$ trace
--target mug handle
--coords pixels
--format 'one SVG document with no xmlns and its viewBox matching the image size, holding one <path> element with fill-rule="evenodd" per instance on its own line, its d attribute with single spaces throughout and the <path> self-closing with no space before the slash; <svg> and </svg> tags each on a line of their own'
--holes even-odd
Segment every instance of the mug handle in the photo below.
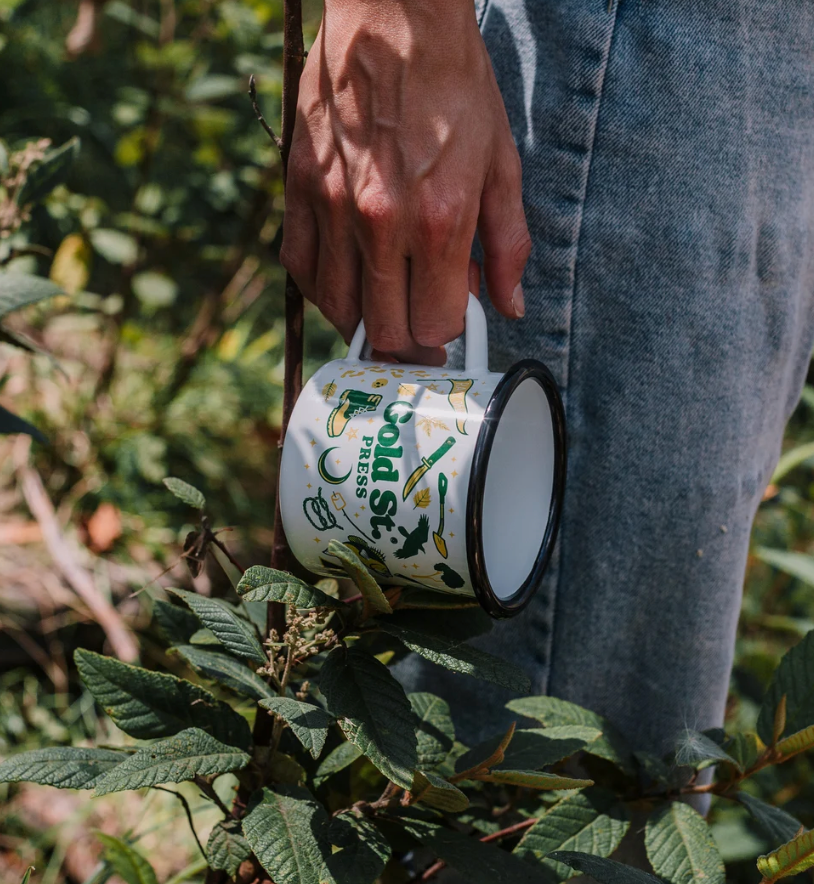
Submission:
<svg viewBox="0 0 814 884">
<path fill-rule="evenodd" d="M 470 292 L 465 318 L 465 371 L 471 373 L 482 371 L 488 371 L 488 338 L 485 314 L 482 306 L 477 298 Z M 361 360 L 361 355 L 366 339 L 364 319 L 359 324 L 350 343 L 346 359 L 351 360 Z"/>
</svg>

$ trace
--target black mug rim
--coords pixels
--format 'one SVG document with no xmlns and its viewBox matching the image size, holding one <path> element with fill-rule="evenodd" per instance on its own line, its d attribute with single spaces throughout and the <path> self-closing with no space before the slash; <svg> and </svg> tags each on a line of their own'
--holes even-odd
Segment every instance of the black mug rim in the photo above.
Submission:
<svg viewBox="0 0 814 884">
<path fill-rule="evenodd" d="M 552 555 L 561 519 L 567 465 L 565 412 L 557 384 L 549 369 L 540 360 L 526 359 L 513 365 L 499 381 L 485 410 L 473 456 L 468 489 L 466 530 L 467 561 L 472 587 L 482 608 L 494 619 L 503 619 L 516 616 L 528 605 L 537 590 Z M 485 484 L 489 461 L 500 418 L 510 399 L 522 382 L 534 379 L 544 391 L 551 413 L 554 444 L 554 473 L 547 525 L 533 566 L 523 584 L 508 598 L 499 598 L 492 588 L 485 565 L 483 539 L 483 511 Z"/>
</svg>

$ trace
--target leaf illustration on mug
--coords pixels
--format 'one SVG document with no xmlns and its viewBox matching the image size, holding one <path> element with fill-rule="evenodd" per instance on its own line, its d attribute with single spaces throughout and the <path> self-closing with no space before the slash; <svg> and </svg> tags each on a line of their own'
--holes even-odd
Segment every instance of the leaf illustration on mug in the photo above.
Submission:
<svg viewBox="0 0 814 884">
<path fill-rule="evenodd" d="M 450 430 L 448 426 L 442 419 L 429 416 L 420 417 L 416 422 L 417 428 L 422 429 L 429 438 L 434 428 L 440 429 L 446 431 Z"/>
<path fill-rule="evenodd" d="M 431 502 L 431 493 L 429 488 L 425 488 L 416 492 L 413 498 L 414 502 L 414 508 L 427 508 Z"/>
<path fill-rule="evenodd" d="M 322 391 L 322 395 L 325 402 L 328 402 L 332 396 L 336 393 L 337 387 L 336 383 L 332 381 L 323 386 Z"/>
</svg>

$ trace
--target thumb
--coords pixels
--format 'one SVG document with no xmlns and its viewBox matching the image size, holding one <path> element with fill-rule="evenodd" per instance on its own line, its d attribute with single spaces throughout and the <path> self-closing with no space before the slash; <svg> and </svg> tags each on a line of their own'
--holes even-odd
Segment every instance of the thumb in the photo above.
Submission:
<svg viewBox="0 0 814 884">
<path fill-rule="evenodd" d="M 520 318 L 525 312 L 521 278 L 531 251 L 531 242 L 522 202 L 522 174 L 519 157 L 512 144 L 512 149 L 493 164 L 487 177 L 481 199 L 478 229 L 484 255 L 484 272 L 489 296 L 496 309 L 508 318 Z"/>
</svg>

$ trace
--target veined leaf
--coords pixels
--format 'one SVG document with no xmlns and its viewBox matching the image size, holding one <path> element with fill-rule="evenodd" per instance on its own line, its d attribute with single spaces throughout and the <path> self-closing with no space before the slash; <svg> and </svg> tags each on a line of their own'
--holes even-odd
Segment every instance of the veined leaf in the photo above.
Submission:
<svg viewBox="0 0 814 884">
<path fill-rule="evenodd" d="M 801 834 L 771 853 L 758 857 L 757 864 L 758 869 L 764 877 L 763 884 L 770 884 L 783 878 L 798 874 L 814 866 L 814 831 L 809 831 Z"/>
<path fill-rule="evenodd" d="M 173 736 L 146 746 L 122 762 L 95 783 L 95 794 L 99 796 L 112 792 L 143 788 L 169 782 L 175 783 L 192 780 L 197 776 L 213 776 L 241 769 L 249 763 L 250 756 L 234 747 L 223 744 L 207 733 L 197 728 L 188 728 Z"/>
<path fill-rule="evenodd" d="M 601 737 L 601 732 L 595 728 L 573 725 L 540 729 L 539 728 L 516 730 L 513 738 L 505 753 L 503 761 L 496 767 L 517 770 L 537 770 L 556 763 L 586 748 Z"/>
<path fill-rule="evenodd" d="M 362 751 L 354 744 L 350 742 L 343 742 L 328 754 L 321 763 L 314 777 L 314 785 L 318 787 L 331 776 L 347 767 L 363 755 Z"/>
<path fill-rule="evenodd" d="M 276 884 L 333 884 L 333 877 L 327 867 L 331 851 L 328 835 L 329 819 L 324 807 L 315 801 L 306 789 L 295 788 L 274 792 L 267 788 L 262 791 L 260 800 L 243 820 L 244 835 L 261 864 Z"/>
<path fill-rule="evenodd" d="M 515 857 L 498 847 L 424 819 L 414 818 L 404 818 L 400 820 L 407 832 L 427 847 L 437 856 L 462 875 L 469 884 L 544 884 L 548 879 L 543 870 Z"/>
<path fill-rule="evenodd" d="M 785 733 L 792 734 L 802 731 L 814 723 L 814 630 L 785 654 L 774 674 L 770 685 L 761 707 L 757 724 L 757 732 L 763 742 L 768 746 L 772 743 L 776 710 L 784 695 L 786 699 L 786 722 Z"/>
<path fill-rule="evenodd" d="M 529 678 L 524 672 L 512 664 L 470 645 L 447 639 L 441 636 L 432 636 L 405 628 L 389 621 L 377 621 L 378 628 L 396 638 L 409 649 L 428 660 L 453 671 L 459 672 L 515 690 L 527 690 L 531 687 Z"/>
<path fill-rule="evenodd" d="M 431 501 L 431 492 L 429 487 L 416 491 L 413 497 L 414 508 L 427 508 Z"/>
<path fill-rule="evenodd" d="M 197 616 L 203 625 L 213 633 L 227 650 L 238 656 L 252 660 L 258 663 L 267 663 L 266 655 L 252 624 L 240 617 L 232 607 L 222 599 L 210 598 L 180 589 L 170 589 L 169 591 L 181 598 Z"/>
<path fill-rule="evenodd" d="M 129 757 L 129 753 L 120 751 L 97 748 L 65 747 L 52 747 L 15 754 L 0 764 L 0 782 L 28 782 L 68 789 L 89 789 L 94 787 L 95 782 Z"/>
<path fill-rule="evenodd" d="M 28 422 L 4 408 L 0 405 L 0 434 L 8 434 L 23 433 L 29 435 L 41 442 L 47 442 L 46 437 L 35 427 Z"/>
<path fill-rule="evenodd" d="M 328 832 L 331 843 L 341 849 L 331 855 L 328 861 L 330 870 L 339 884 L 373 884 L 380 876 L 391 855 L 390 844 L 371 820 L 348 811 L 339 814 L 331 820 Z"/>
<path fill-rule="evenodd" d="M 324 747 L 329 727 L 333 720 L 322 708 L 309 703 L 286 697 L 273 697 L 275 698 L 261 700 L 260 705 L 282 718 L 289 726 L 302 745 L 309 751 L 313 758 L 318 758 Z"/>
<path fill-rule="evenodd" d="M 340 647 L 333 650 L 324 663 L 320 677 L 320 688 L 326 699 L 328 711 L 337 718 L 347 739 L 354 743 L 384 775 L 403 788 L 410 789 L 417 759 L 416 718 L 403 689 L 386 667 L 368 653 L 356 647 L 345 649 Z"/>
<path fill-rule="evenodd" d="M 243 836 L 241 822 L 237 820 L 230 820 L 217 823 L 212 830 L 206 848 L 206 856 L 210 866 L 214 869 L 226 871 L 230 877 L 234 877 L 241 863 L 250 857 L 252 852 L 250 845 Z"/>
<path fill-rule="evenodd" d="M 455 740 L 455 731 L 448 704 L 441 698 L 430 693 L 416 692 L 407 696 L 418 721 L 416 728 L 417 746 L 417 767 L 422 770 L 430 770 L 442 763 L 451 750 Z"/>
<path fill-rule="evenodd" d="M 195 671 L 222 684 L 243 695 L 256 700 L 270 699 L 277 696 L 268 684 L 247 666 L 230 656 L 190 645 L 182 645 L 172 648 L 172 652 L 177 653 L 184 658 Z"/>
<path fill-rule="evenodd" d="M 209 692 L 198 686 L 174 676 L 150 671 L 83 649 L 76 649 L 74 658 L 82 680 L 101 707 L 121 730 L 138 739 L 171 736 L 188 727 L 200 727 L 225 744 L 246 748 L 251 744 L 251 734 L 246 720 L 225 703 L 219 701 Z"/>
<path fill-rule="evenodd" d="M 582 852 L 601 857 L 610 856 L 620 844 L 630 825 L 629 817 L 624 805 L 613 795 L 597 789 L 590 789 L 561 800 L 547 811 L 525 834 L 512 853 L 526 859 L 533 858 L 552 870 L 559 881 L 565 880 L 577 873 L 573 869 L 546 857 L 554 851 L 564 850 Z"/>
<path fill-rule="evenodd" d="M 445 778 L 431 771 L 423 772 L 419 770 L 414 774 L 413 781 L 410 791 L 414 799 L 437 809 L 450 813 L 457 813 L 466 809 L 469 805 L 469 800 L 463 792 Z"/>
<path fill-rule="evenodd" d="M 557 698 L 544 696 L 533 696 L 513 700 L 506 704 L 506 708 L 516 713 L 536 720 L 546 726 L 580 725 L 598 729 L 603 735 L 586 747 L 585 751 L 589 754 L 611 761 L 624 772 L 635 776 L 636 768 L 631 752 L 624 739 L 608 720 L 575 704 Z"/>
<path fill-rule="evenodd" d="M 25 182 L 16 197 L 16 203 L 21 207 L 37 201 L 45 196 L 59 184 L 63 182 L 80 149 L 80 141 L 78 137 L 74 137 L 60 146 L 48 152 L 39 163 L 30 169 Z"/>
<path fill-rule="evenodd" d="M 153 618 L 162 636 L 169 645 L 187 645 L 192 637 L 200 628 L 200 623 L 197 617 L 184 605 L 157 599 L 153 601 L 152 611 Z"/>
<path fill-rule="evenodd" d="M 286 572 L 260 566 L 249 567 L 238 582 L 237 591 L 246 602 L 279 602 L 301 608 L 328 607 L 335 608 L 343 606 L 340 601 Z"/>
<path fill-rule="evenodd" d="M 686 729 L 676 747 L 675 759 L 677 764 L 695 767 L 699 769 L 718 762 L 725 762 L 734 765 L 738 770 L 742 770 L 739 763 L 734 759 L 709 737 L 697 731 Z"/>
<path fill-rule="evenodd" d="M 0 272 L 0 319 L 13 311 L 28 305 L 63 293 L 61 287 L 47 279 L 41 277 L 19 273 Z"/>
<path fill-rule="evenodd" d="M 594 780 L 572 778 L 539 771 L 525 771 L 498 769 L 494 769 L 488 773 L 477 774 L 474 779 L 486 782 L 518 786 L 546 791 L 555 790 L 581 789 L 594 785 Z"/>
<path fill-rule="evenodd" d="M 710 829 L 704 818 L 688 805 L 674 800 L 648 819 L 645 832 L 645 844 L 647 855 L 657 875 L 674 884 L 725 884 L 724 866 Z"/>
<path fill-rule="evenodd" d="M 328 546 L 329 554 L 339 559 L 341 565 L 344 570 L 353 581 L 362 595 L 365 605 L 365 609 L 371 614 L 392 614 L 392 609 L 381 588 L 376 581 L 370 574 L 362 561 L 353 550 L 336 540 L 331 540 Z"/>
<path fill-rule="evenodd" d="M 776 750 L 782 761 L 787 760 L 795 755 L 808 750 L 814 748 L 814 725 L 812 725 L 781 740 L 777 743 Z"/>
<path fill-rule="evenodd" d="M 586 853 L 569 851 L 556 851 L 549 855 L 549 859 L 565 864 L 577 871 L 594 879 L 601 884 L 663 884 L 661 879 L 635 868 L 613 860 L 590 855 Z"/>
<path fill-rule="evenodd" d="M 741 732 L 734 736 L 725 743 L 725 747 L 728 754 L 743 771 L 752 767 L 761 753 L 762 747 L 759 743 L 757 735 L 753 733 L 748 733 Z"/>
<path fill-rule="evenodd" d="M 739 792 L 734 796 L 740 803 L 744 805 L 768 838 L 775 843 L 784 843 L 794 838 L 802 826 L 796 818 L 780 808 L 772 806 L 745 792 Z"/>
<path fill-rule="evenodd" d="M 159 884 L 156 875 L 152 867 L 145 857 L 131 845 L 119 838 L 97 831 L 96 836 L 103 846 L 103 857 L 117 875 L 123 879 L 126 884 Z"/>
<path fill-rule="evenodd" d="M 198 489 L 186 482 L 178 478 L 172 477 L 163 479 L 163 483 L 172 494 L 183 502 L 199 510 L 204 510 L 206 503 L 205 496 Z"/>
</svg>

